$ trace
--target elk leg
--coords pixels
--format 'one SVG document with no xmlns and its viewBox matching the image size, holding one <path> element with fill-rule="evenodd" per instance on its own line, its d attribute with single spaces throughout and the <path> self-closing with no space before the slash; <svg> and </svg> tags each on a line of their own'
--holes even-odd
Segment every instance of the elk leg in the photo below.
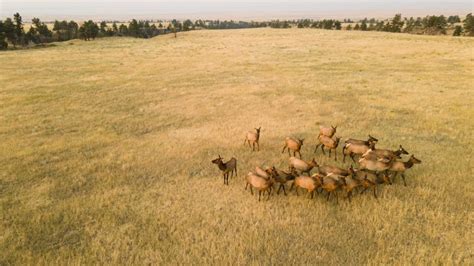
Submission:
<svg viewBox="0 0 474 266">
<path fill-rule="evenodd" d="M 338 204 L 338 193 L 335 191 L 334 191 L 336 199 L 336 203 Z"/>
<path fill-rule="evenodd" d="M 295 191 L 297 196 L 299 196 L 298 191 L 298 186 L 295 186 Z"/>
<path fill-rule="evenodd" d="M 369 187 L 365 187 L 360 193 L 361 194 L 363 194 L 368 188 Z"/>
<path fill-rule="evenodd" d="M 271 193 L 268 193 L 267 201 L 268 199 L 269 201 L 269 199 L 271 195 Z"/>
<path fill-rule="evenodd" d="M 247 190 L 249 183 L 247 181 L 245 188 L 245 190 Z"/>
<path fill-rule="evenodd" d="M 283 154 L 286 148 L 287 148 L 286 143 L 283 148 L 282 152 Z"/>
<path fill-rule="evenodd" d="M 258 201 L 260 201 L 261 194 L 261 190 L 259 190 L 259 195 L 258 193 L 259 196 Z"/>
<path fill-rule="evenodd" d="M 282 186 L 283 190 L 285 196 L 287 196 L 287 194 L 285 190 L 285 185 L 284 184 L 280 185 Z"/>
<path fill-rule="evenodd" d="M 377 200 L 376 187 L 377 186 L 374 186 L 373 189 L 374 196 Z"/>
<path fill-rule="evenodd" d="M 243 145 L 245 145 L 247 141 L 247 137 L 244 141 Z"/>
<path fill-rule="evenodd" d="M 282 187 L 281 183 L 277 191 L 277 195 L 279 195 L 279 193 Z"/>
<path fill-rule="evenodd" d="M 259 144 L 260 143 L 256 142 L 258 150 L 259 152 Z"/>
<path fill-rule="evenodd" d="M 294 182 L 293 182 L 290 187 L 289 191 L 293 191 L 292 190 L 294 186 Z"/>
<path fill-rule="evenodd" d="M 337 160 L 337 152 L 335 148 L 335 151 L 334 156 L 336 162 Z"/>
<path fill-rule="evenodd" d="M 314 191 L 315 190 L 311 191 L 311 199 L 315 198 L 314 197 Z"/>
<path fill-rule="evenodd" d="M 321 144 L 317 144 L 315 148 L 314 153 L 318 152 L 317 151 L 317 150 Z"/>
<path fill-rule="evenodd" d="M 323 153 L 324 156 L 326 154 L 324 150 L 324 146 L 322 145 L 321 144 L 321 149 Z"/>
<path fill-rule="evenodd" d="M 300 151 L 298 149 L 297 153 L 298 152 L 300 159 L 302 159 L 302 156 Z"/>
<path fill-rule="evenodd" d="M 356 163 L 355 158 L 354 160 L 355 155 L 355 153 L 354 155 L 351 151 L 350 156 L 354 163 Z"/>
<path fill-rule="evenodd" d="M 395 182 L 395 178 L 397 177 L 398 173 L 399 172 L 394 172 L 394 175 L 392 177 L 393 182 Z"/>
<path fill-rule="evenodd" d="M 331 158 L 331 155 L 332 149 L 329 149 L 329 158 Z"/>
<path fill-rule="evenodd" d="M 251 195 L 254 195 L 252 187 L 252 184 L 250 187 Z"/>
<path fill-rule="evenodd" d="M 291 158 L 291 153 L 289 147 L 288 149 L 288 153 Z"/>
<path fill-rule="evenodd" d="M 405 187 L 406 186 L 407 186 L 406 180 L 405 179 L 405 175 L 402 173 L 401 175 L 403 179 Z"/>
</svg>

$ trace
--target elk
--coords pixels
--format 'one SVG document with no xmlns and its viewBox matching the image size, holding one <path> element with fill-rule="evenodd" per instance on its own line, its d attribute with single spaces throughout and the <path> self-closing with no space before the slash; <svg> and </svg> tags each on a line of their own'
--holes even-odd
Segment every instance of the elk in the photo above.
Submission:
<svg viewBox="0 0 474 266">
<path fill-rule="evenodd" d="M 334 139 L 331 138 L 323 135 L 318 136 L 319 142 L 315 148 L 314 152 L 315 154 L 319 146 L 321 146 L 321 149 L 324 155 L 325 155 L 324 148 L 325 147 L 329 149 L 329 157 L 331 157 L 331 151 L 335 149 L 334 154 L 335 161 L 337 161 L 337 157 L 336 148 L 338 147 L 341 137 L 337 137 Z"/>
<path fill-rule="evenodd" d="M 266 179 L 251 172 L 250 171 L 246 177 L 246 185 L 245 189 L 246 191 L 249 184 L 250 186 L 250 191 L 253 196 L 253 192 L 252 187 L 256 188 L 259 192 L 259 196 L 258 201 L 260 201 L 261 196 L 265 191 L 268 192 L 268 200 L 270 196 L 270 188 L 273 184 L 273 182 L 271 178 L 270 179 Z"/>
<path fill-rule="evenodd" d="M 255 172 L 257 175 L 262 177 L 266 179 L 269 179 L 270 177 L 269 169 L 267 169 L 265 170 L 257 166 L 255 168 Z"/>
<path fill-rule="evenodd" d="M 274 167 L 271 168 L 271 173 L 275 182 L 280 184 L 278 190 L 277 189 L 277 193 L 278 195 L 280 191 L 282 188 L 285 196 L 286 196 L 285 184 L 289 181 L 294 180 L 296 176 L 296 173 L 293 171 L 289 173 L 281 170 L 278 170 Z"/>
<path fill-rule="evenodd" d="M 319 174 L 316 174 L 312 176 L 299 176 L 295 178 L 295 180 L 290 188 L 290 192 L 294 186 L 295 187 L 295 191 L 297 196 L 298 196 L 298 188 L 302 188 L 306 189 L 311 196 L 311 200 L 314 196 L 314 191 L 318 189 L 317 188 L 321 186 L 320 178 Z"/>
<path fill-rule="evenodd" d="M 318 172 L 323 175 L 334 174 L 342 176 L 348 176 L 351 172 L 352 166 L 348 169 L 346 169 L 334 166 L 326 165 L 322 166 L 319 166 L 318 168 Z"/>
<path fill-rule="evenodd" d="M 310 161 L 306 161 L 299 159 L 295 157 L 290 157 L 289 160 L 289 168 L 291 172 L 294 169 L 299 170 L 301 174 L 306 173 L 307 173 L 309 177 L 310 174 L 310 172 L 314 167 L 318 167 L 319 166 L 315 160 L 314 158 Z"/>
<path fill-rule="evenodd" d="M 349 176 L 338 176 L 339 179 L 342 180 L 342 184 L 341 186 L 344 191 L 346 191 L 347 199 L 348 197 L 349 202 L 351 202 L 352 194 L 353 190 L 361 185 L 359 181 L 358 180 L 353 178 L 352 175 L 347 175 Z"/>
<path fill-rule="evenodd" d="M 366 170 L 362 170 L 354 169 L 353 176 L 355 179 L 359 181 L 361 185 L 364 189 L 359 193 L 363 194 L 367 189 L 372 188 L 373 190 L 374 197 L 377 198 L 376 189 L 377 185 L 380 184 L 392 184 L 389 176 L 385 174 L 381 176 L 375 174 Z"/>
<path fill-rule="evenodd" d="M 369 142 L 368 144 L 364 144 L 348 143 L 346 142 L 343 147 L 342 149 L 343 157 L 343 162 L 345 162 L 345 159 L 348 154 L 355 163 L 354 155 L 362 155 L 366 153 L 370 150 L 374 150 L 375 148 L 375 142 Z"/>
<path fill-rule="evenodd" d="M 290 157 L 291 155 L 290 150 L 293 151 L 293 156 L 296 156 L 296 153 L 298 153 L 300 158 L 302 158 L 300 151 L 303 144 L 304 139 L 297 139 L 289 137 L 286 137 L 285 139 L 285 143 L 283 148 L 282 153 L 284 153 L 285 149 L 288 149 L 288 153 Z"/>
<path fill-rule="evenodd" d="M 265 170 L 257 166 L 255 168 L 255 174 L 268 180 L 273 177 L 272 174 L 272 169 L 270 168 L 265 169 Z M 269 189 L 270 193 L 273 189 L 273 186 Z"/>
<path fill-rule="evenodd" d="M 333 126 L 331 125 L 330 127 L 320 126 L 320 131 L 319 136 L 326 136 L 331 138 L 336 132 L 337 126 Z"/>
<path fill-rule="evenodd" d="M 383 172 L 387 173 L 388 170 L 392 164 L 392 160 L 385 158 L 373 159 L 361 158 L 360 160 L 359 158 L 360 169 L 366 169 L 372 171 L 379 172 Z"/>
<path fill-rule="evenodd" d="M 327 193 L 327 201 L 329 201 L 329 198 L 331 194 L 334 194 L 336 198 L 336 200 L 338 203 L 337 190 L 340 186 L 341 188 L 342 183 L 341 180 L 332 174 L 329 175 L 325 176 L 324 176 L 320 178 L 321 186 Z"/>
<path fill-rule="evenodd" d="M 252 147 L 252 151 L 255 151 L 255 145 L 257 145 L 257 151 L 259 151 L 259 142 L 261 127 L 257 128 L 255 128 L 256 132 L 250 132 L 252 131 L 247 132 L 246 137 L 244 141 L 244 146 L 247 142 L 249 146 L 251 149 Z"/>
<path fill-rule="evenodd" d="M 417 159 L 414 155 L 411 155 L 407 162 L 397 161 L 393 162 L 390 168 L 389 167 L 389 171 L 394 172 L 393 178 L 394 180 L 398 173 L 400 173 L 403 179 L 405 187 L 406 186 L 407 186 L 404 173 L 407 170 L 414 166 L 414 164 L 421 164 L 421 160 Z"/>
<path fill-rule="evenodd" d="M 365 154 L 362 155 L 362 158 L 365 158 L 373 160 L 377 159 L 384 158 L 389 160 L 400 159 L 402 154 L 406 154 L 404 155 L 410 154 L 403 148 L 401 144 L 398 149 L 394 151 L 385 149 L 372 149 L 368 150 Z"/>
<path fill-rule="evenodd" d="M 217 158 L 211 161 L 213 164 L 217 164 L 218 168 L 222 171 L 224 180 L 224 184 L 226 185 L 230 184 L 228 182 L 229 174 L 229 172 L 233 178 L 234 174 L 234 171 L 236 176 L 237 174 L 237 159 L 233 157 L 228 161 L 224 164 L 223 159 L 219 154 Z"/>
<path fill-rule="evenodd" d="M 353 138 L 346 139 L 345 142 L 347 144 L 351 143 L 352 144 L 361 144 L 370 145 L 370 143 L 377 143 L 378 141 L 379 140 L 369 134 L 368 136 L 368 140 L 364 141 L 366 140 L 351 139 Z"/>
</svg>

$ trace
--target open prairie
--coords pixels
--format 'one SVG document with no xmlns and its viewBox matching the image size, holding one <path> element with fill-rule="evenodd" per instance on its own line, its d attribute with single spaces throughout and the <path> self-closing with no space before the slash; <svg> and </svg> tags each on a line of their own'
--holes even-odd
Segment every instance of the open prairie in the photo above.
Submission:
<svg viewBox="0 0 474 266">
<path fill-rule="evenodd" d="M 474 188 L 473 170 L 474 92 L 474 38 L 435 37 L 371 32 L 332 31 L 308 29 L 250 29 L 246 30 L 197 31 L 157 37 L 152 39 L 106 38 L 88 42 L 76 40 L 46 48 L 1 52 L 0 60 L 0 264 L 143 264 L 147 263 L 224 264 L 439 264 L 473 264 Z M 319 125 L 338 125 L 337 135 L 365 139 L 368 133 L 379 139 L 378 148 L 397 148 L 400 144 L 423 162 L 407 172 L 407 188 L 399 178 L 392 186 L 380 186 L 378 201 L 369 193 L 355 196 L 350 204 L 339 192 L 339 204 L 319 194 L 312 201 L 306 193 L 273 196 L 260 202 L 245 189 L 244 176 L 257 165 L 288 168 L 288 155 L 281 153 L 285 136 L 306 138 L 302 153 L 305 160 L 315 157 L 319 164 L 335 163 L 320 153 L 313 155 Z M 210 161 L 219 155 L 227 159 L 234 155 L 238 160 L 238 176 L 225 186 L 220 172 Z M 262 126 L 260 152 L 252 152 L 243 143 L 246 131 Z"/>
</svg>

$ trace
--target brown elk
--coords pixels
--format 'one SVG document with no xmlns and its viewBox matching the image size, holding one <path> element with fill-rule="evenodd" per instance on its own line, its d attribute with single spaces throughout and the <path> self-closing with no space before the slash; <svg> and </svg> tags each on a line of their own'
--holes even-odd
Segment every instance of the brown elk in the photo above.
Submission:
<svg viewBox="0 0 474 266">
<path fill-rule="evenodd" d="M 355 163 L 354 155 L 358 155 L 362 155 L 361 156 L 366 153 L 370 150 L 375 150 L 375 142 L 370 142 L 369 140 L 369 143 L 344 143 L 344 146 L 342 146 L 342 153 L 343 155 L 342 162 L 346 162 L 346 157 L 348 154 Z"/>
<path fill-rule="evenodd" d="M 366 169 L 371 171 L 380 172 L 385 172 L 385 174 L 388 174 L 388 170 L 391 166 L 393 161 L 391 159 L 385 158 L 380 158 L 376 159 L 370 158 L 371 159 L 365 158 L 360 158 L 359 161 L 360 169 Z"/>
<path fill-rule="evenodd" d="M 301 188 L 306 189 L 311 196 L 311 200 L 314 196 L 314 191 L 316 191 L 321 185 L 320 178 L 320 174 L 316 174 L 312 176 L 300 176 L 296 177 L 291 187 L 290 188 L 290 192 L 294 186 L 295 187 L 295 191 L 297 196 L 298 196 L 298 188 Z"/>
<path fill-rule="evenodd" d="M 302 158 L 300 151 L 303 144 L 304 139 L 297 139 L 289 137 L 286 137 L 285 140 L 285 144 L 283 148 L 282 153 L 284 153 L 285 149 L 288 149 L 288 153 L 290 157 L 291 155 L 290 150 L 293 151 L 293 156 L 296 156 L 296 153 L 298 153 L 300 158 Z"/>
<path fill-rule="evenodd" d="M 319 136 L 326 136 L 331 138 L 336 132 L 337 126 L 329 126 L 331 127 L 320 126 L 320 131 Z"/>
<path fill-rule="evenodd" d="M 391 160 L 400 159 L 402 154 L 406 154 L 405 155 L 409 154 L 400 144 L 398 149 L 394 151 L 386 149 L 379 149 L 371 148 L 360 157 L 365 158 L 370 160 L 381 159 L 386 159 Z"/>
<path fill-rule="evenodd" d="M 319 166 L 315 160 L 314 158 L 310 161 L 306 161 L 299 159 L 295 157 L 290 157 L 289 160 L 289 168 L 291 172 L 294 169 L 300 171 L 301 174 L 306 173 L 307 173 L 309 177 L 310 174 L 310 172 L 314 167 L 318 167 Z"/>
<path fill-rule="evenodd" d="M 323 175 L 325 176 L 329 174 L 334 174 L 342 176 L 348 176 L 351 172 L 352 166 L 348 169 L 346 169 L 334 166 L 327 165 L 323 165 L 318 167 L 318 172 Z"/>
<path fill-rule="evenodd" d="M 250 132 L 252 131 L 247 132 L 246 137 L 244 141 L 244 146 L 247 142 L 249 146 L 251 149 L 252 147 L 252 151 L 255 151 L 255 144 L 257 147 L 258 152 L 259 150 L 259 142 L 261 127 L 257 128 L 255 128 L 256 132 Z"/>
<path fill-rule="evenodd" d="M 392 179 L 396 179 L 395 178 L 399 172 L 400 173 L 403 179 L 405 187 L 406 185 L 407 187 L 405 176 L 404 174 L 406 170 L 407 170 L 414 166 L 414 164 L 421 164 L 421 160 L 418 159 L 413 155 L 412 154 L 408 161 L 404 162 L 400 161 L 396 161 L 392 163 L 391 168 L 390 166 L 389 171 L 394 172 Z"/>
<path fill-rule="evenodd" d="M 249 184 L 250 186 L 250 191 L 253 196 L 253 192 L 252 187 L 257 189 L 259 192 L 259 196 L 258 201 L 260 201 L 261 195 L 265 192 L 269 193 L 268 194 L 268 198 L 266 199 L 269 199 L 270 195 L 270 188 L 273 184 L 273 180 L 271 178 L 267 179 L 263 177 L 257 175 L 251 172 L 250 171 L 246 177 L 246 185 L 245 189 L 246 191 Z"/>
<path fill-rule="evenodd" d="M 338 146 L 341 138 L 339 137 L 337 137 L 334 139 L 331 138 L 326 136 L 321 135 L 317 138 L 319 139 L 319 143 L 317 144 L 314 151 L 315 154 L 319 146 L 321 146 L 321 149 L 324 155 L 325 155 L 324 148 L 325 147 L 329 149 L 329 157 L 331 157 L 331 151 L 334 150 L 334 158 L 336 162 L 337 160 L 337 154 L 336 149 Z"/>
<path fill-rule="evenodd" d="M 213 164 L 217 164 L 218 168 L 222 171 L 224 180 L 224 184 L 229 185 L 228 181 L 229 175 L 230 173 L 232 178 L 233 177 L 235 171 L 235 175 L 237 175 L 237 159 L 233 157 L 228 161 L 224 164 L 223 159 L 219 154 L 217 158 L 211 161 Z"/>
<path fill-rule="evenodd" d="M 379 140 L 369 134 L 367 140 L 362 140 L 354 139 L 350 138 L 345 140 L 344 142 L 347 144 L 351 143 L 352 144 L 362 144 L 369 145 L 371 143 L 377 143 L 378 141 Z"/>
<path fill-rule="evenodd" d="M 333 174 L 331 174 L 320 178 L 321 183 L 321 187 L 327 192 L 327 201 L 329 201 L 329 198 L 331 194 L 334 194 L 336 198 L 337 203 L 338 202 L 337 189 L 341 187 L 342 186 L 342 182 L 341 179 L 337 178 L 337 176 L 333 176 Z"/>
</svg>

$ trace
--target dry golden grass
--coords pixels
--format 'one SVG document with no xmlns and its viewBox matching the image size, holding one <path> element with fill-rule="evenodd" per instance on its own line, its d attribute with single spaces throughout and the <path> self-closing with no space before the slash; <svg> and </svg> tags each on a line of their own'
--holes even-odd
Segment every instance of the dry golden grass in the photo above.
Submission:
<svg viewBox="0 0 474 266">
<path fill-rule="evenodd" d="M 197 31 L 180 34 L 176 40 L 170 35 L 150 39 L 110 38 L 87 42 L 76 40 L 48 48 L 0 53 L 0 245 L 0 264 L 142 264 L 146 263 L 239 264 L 473 264 L 473 203 L 474 199 L 472 150 L 474 126 L 473 93 L 473 39 L 346 31 L 252 29 L 225 31 Z M 408 172 L 408 188 L 398 183 L 380 188 L 378 201 L 369 194 L 355 196 L 351 205 L 345 200 L 327 202 L 320 194 L 313 201 L 306 195 L 272 196 L 269 201 L 259 202 L 244 189 L 243 176 L 257 164 L 287 168 L 287 154 L 281 154 L 284 136 L 291 135 L 307 138 L 302 153 L 307 160 L 312 156 L 319 124 L 337 124 L 340 136 L 363 138 L 369 133 L 379 138 L 379 147 L 396 147 L 401 144 L 424 162 Z M 225 186 L 217 168 L 209 162 L 218 155 L 238 158 L 239 178 L 230 179 L 230 186 Z M 245 132 L 262 125 L 261 151 L 252 153 L 243 144 Z M 319 163 L 333 163 L 319 153 L 315 157 Z"/>
</svg>

